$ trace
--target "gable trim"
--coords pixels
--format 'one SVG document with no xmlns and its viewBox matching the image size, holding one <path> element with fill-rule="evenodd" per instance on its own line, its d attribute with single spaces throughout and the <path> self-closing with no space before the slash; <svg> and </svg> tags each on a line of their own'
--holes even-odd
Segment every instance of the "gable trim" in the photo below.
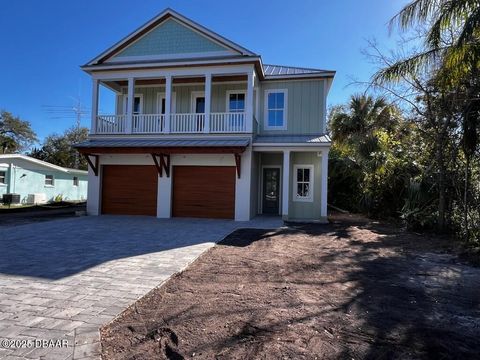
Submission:
<svg viewBox="0 0 480 360">
<path fill-rule="evenodd" d="M 257 56 L 257 55 L 245 48 L 204 27 L 169 8 L 167 9 L 127 36 L 87 63 L 86 66 L 94 65 L 103 62 L 117 54 L 133 43 L 138 40 L 165 21 L 170 18 L 212 40 L 223 46 L 243 55 L 253 56 Z"/>
<path fill-rule="evenodd" d="M 189 53 L 168 54 L 164 55 L 155 55 L 133 56 L 116 56 L 112 58 L 105 60 L 104 64 L 111 64 L 128 62 L 139 61 L 149 61 L 166 60 L 183 59 L 205 57 L 205 58 L 217 56 L 227 56 L 232 55 L 231 51 L 219 51 L 215 52 Z"/>
</svg>

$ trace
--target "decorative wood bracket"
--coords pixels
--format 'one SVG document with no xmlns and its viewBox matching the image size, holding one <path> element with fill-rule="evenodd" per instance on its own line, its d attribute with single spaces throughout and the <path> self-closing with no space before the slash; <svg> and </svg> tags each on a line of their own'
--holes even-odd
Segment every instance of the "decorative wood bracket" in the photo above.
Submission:
<svg viewBox="0 0 480 360">
<path fill-rule="evenodd" d="M 160 177 L 163 177 L 163 170 L 164 170 L 167 177 L 170 177 L 170 154 L 155 154 L 151 154 L 152 157 Z"/>
<path fill-rule="evenodd" d="M 237 177 L 240 178 L 241 174 L 241 154 L 237 153 L 236 153 L 233 155 L 235 156 L 235 160 L 237 173 Z"/>
<path fill-rule="evenodd" d="M 93 171 L 95 176 L 98 176 L 98 168 L 99 156 L 97 155 L 87 154 L 83 154 L 83 155 L 87 161 L 90 167 Z M 93 163 L 90 157 L 92 157 L 94 158 L 94 162 Z"/>
</svg>

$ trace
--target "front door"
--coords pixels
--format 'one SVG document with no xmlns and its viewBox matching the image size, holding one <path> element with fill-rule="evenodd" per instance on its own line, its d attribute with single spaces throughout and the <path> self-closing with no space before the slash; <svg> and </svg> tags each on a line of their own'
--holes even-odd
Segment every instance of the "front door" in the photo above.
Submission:
<svg viewBox="0 0 480 360">
<path fill-rule="evenodd" d="M 263 214 L 279 214 L 279 196 L 280 174 L 280 168 L 264 168 L 263 173 Z"/>
</svg>

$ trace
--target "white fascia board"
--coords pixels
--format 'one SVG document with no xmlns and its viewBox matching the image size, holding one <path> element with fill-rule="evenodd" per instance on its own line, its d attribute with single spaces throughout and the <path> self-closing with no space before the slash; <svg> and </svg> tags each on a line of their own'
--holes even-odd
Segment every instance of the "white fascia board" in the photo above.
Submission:
<svg viewBox="0 0 480 360">
<path fill-rule="evenodd" d="M 239 64 L 237 65 L 202 66 L 182 68 L 170 67 L 160 69 L 142 69 L 118 71 L 99 71 L 92 74 L 92 79 L 105 80 L 124 80 L 130 77 L 137 79 L 146 78 L 144 79 L 153 78 L 162 78 L 168 75 L 178 77 L 199 76 L 203 76 L 207 74 L 218 75 L 224 75 L 245 74 L 254 70 L 254 64 Z"/>
<path fill-rule="evenodd" d="M 4 159 L 8 160 L 9 159 L 13 160 L 17 159 L 22 160 L 36 164 L 47 168 L 52 169 L 63 172 L 68 173 L 68 169 L 53 164 L 36 159 L 25 155 L 19 154 L 7 154 L 5 155 L 0 155 L 0 160 Z"/>
<path fill-rule="evenodd" d="M 231 58 L 209 59 L 194 61 L 187 60 L 183 61 L 162 62 L 122 64 L 107 63 L 100 65 L 85 66 L 81 67 L 85 72 L 93 74 L 98 71 L 107 70 L 130 70 L 150 68 L 176 68 L 184 66 L 220 65 L 224 64 L 226 66 L 233 64 L 251 64 L 260 59 L 259 57 L 242 57 L 240 58 Z"/>
<path fill-rule="evenodd" d="M 298 144 L 290 143 L 264 144 L 252 143 L 253 151 L 277 152 L 285 150 L 288 150 L 300 152 L 305 151 L 303 152 L 321 151 L 329 147 L 330 149 L 331 143 L 311 144 Z"/>
</svg>

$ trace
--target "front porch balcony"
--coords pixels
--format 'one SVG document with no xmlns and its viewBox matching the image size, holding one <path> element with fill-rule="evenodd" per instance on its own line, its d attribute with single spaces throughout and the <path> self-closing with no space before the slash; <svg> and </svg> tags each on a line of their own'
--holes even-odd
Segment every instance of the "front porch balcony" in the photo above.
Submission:
<svg viewBox="0 0 480 360">
<path fill-rule="evenodd" d="M 174 113 L 169 115 L 169 125 L 165 114 L 136 114 L 132 116 L 132 121 L 131 126 L 128 126 L 128 115 L 97 115 L 96 120 L 97 125 L 96 130 L 96 134 L 166 134 L 171 133 L 175 134 L 210 133 L 247 133 L 246 112 L 222 112 L 220 113 L 211 113 L 207 121 L 205 113 Z"/>
</svg>

